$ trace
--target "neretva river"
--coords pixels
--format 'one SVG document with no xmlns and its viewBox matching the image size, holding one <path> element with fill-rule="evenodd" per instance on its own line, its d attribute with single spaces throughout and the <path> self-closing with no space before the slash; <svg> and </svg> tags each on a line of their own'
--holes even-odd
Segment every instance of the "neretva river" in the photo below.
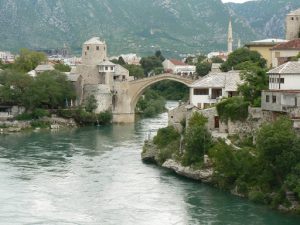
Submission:
<svg viewBox="0 0 300 225">
<path fill-rule="evenodd" d="M 300 218 L 281 214 L 266 207 L 253 204 L 246 200 L 236 197 L 207 185 L 181 178 L 168 171 L 152 165 L 143 164 L 140 158 L 143 142 L 150 130 L 154 131 L 167 125 L 167 114 L 165 113 L 155 118 L 139 120 L 136 124 L 84 128 L 54 132 L 44 131 L 0 136 L 0 224 L 7 225 L 42 225 L 46 224 L 69 225 L 79 224 L 84 225 L 124 225 L 128 224 L 141 225 L 197 224 L 244 225 L 300 225 Z"/>
</svg>

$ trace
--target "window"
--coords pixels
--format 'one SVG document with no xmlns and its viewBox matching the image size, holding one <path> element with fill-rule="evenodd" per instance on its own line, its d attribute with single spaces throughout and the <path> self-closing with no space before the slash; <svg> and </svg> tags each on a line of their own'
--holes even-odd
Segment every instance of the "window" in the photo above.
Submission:
<svg viewBox="0 0 300 225">
<path fill-rule="evenodd" d="M 208 95 L 209 94 L 209 90 L 207 89 L 194 89 L 194 95 Z"/>
<path fill-rule="evenodd" d="M 89 48 L 91 47 L 87 46 L 87 50 L 91 49 Z"/>
<path fill-rule="evenodd" d="M 107 71 L 108 70 L 108 66 L 105 66 L 105 70 Z"/>
<path fill-rule="evenodd" d="M 113 66 L 110 67 L 111 69 L 112 72 L 114 68 Z"/>
<path fill-rule="evenodd" d="M 291 20 L 294 20 L 294 17 L 291 17 Z"/>
<path fill-rule="evenodd" d="M 87 54 L 87 52 L 85 52 L 85 57 Z"/>
<path fill-rule="evenodd" d="M 280 83 L 283 84 L 284 84 L 284 78 L 280 78 Z"/>
<path fill-rule="evenodd" d="M 267 103 L 270 102 L 270 96 L 268 95 L 266 95 L 266 101 Z"/>
<path fill-rule="evenodd" d="M 272 103 L 276 103 L 277 99 L 276 96 L 272 96 Z"/>
<path fill-rule="evenodd" d="M 222 89 L 212 89 L 212 94 L 211 98 L 213 99 L 217 99 L 218 97 L 222 96 Z"/>
<path fill-rule="evenodd" d="M 99 51 L 100 47 L 99 49 L 99 46 L 96 46 L 96 50 Z"/>
</svg>

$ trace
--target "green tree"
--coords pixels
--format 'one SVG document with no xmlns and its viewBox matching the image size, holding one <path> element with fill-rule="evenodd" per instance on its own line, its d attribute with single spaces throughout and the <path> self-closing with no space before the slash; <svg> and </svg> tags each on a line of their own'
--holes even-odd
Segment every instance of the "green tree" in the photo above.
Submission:
<svg viewBox="0 0 300 225">
<path fill-rule="evenodd" d="M 29 91 L 30 87 L 33 82 L 33 79 L 28 75 L 18 71 L 6 70 L 4 70 L 0 75 L 0 84 L 3 86 L 0 86 L 0 102 L 2 103 L 14 105 L 14 104 L 19 105 L 24 105 L 25 99 L 26 101 L 26 96 L 23 94 Z"/>
<path fill-rule="evenodd" d="M 252 62 L 256 64 L 261 68 L 265 68 L 266 66 L 266 60 L 256 51 L 252 51 L 247 48 L 240 48 L 236 50 L 229 55 L 227 61 L 223 63 L 221 67 L 222 71 L 229 71 L 236 68 L 240 64 L 244 62 L 248 61 Z"/>
<path fill-rule="evenodd" d="M 248 70 L 242 71 L 241 73 L 241 77 L 244 81 L 244 83 L 238 87 L 238 91 L 244 96 L 245 101 L 250 102 L 251 105 L 255 107 L 260 107 L 261 103 L 261 94 L 262 90 L 264 90 L 268 89 L 268 86 L 269 80 L 265 69 L 257 68 L 259 67 L 252 66 L 252 68 L 248 67 Z M 248 66 L 250 65 L 249 63 Z"/>
<path fill-rule="evenodd" d="M 198 113 L 194 113 L 190 119 L 188 124 L 190 125 L 187 127 L 184 139 L 185 140 L 184 151 L 182 162 L 184 166 L 202 164 L 204 154 L 207 154 L 208 151 L 211 146 L 212 142 L 212 138 L 206 126 L 207 120 L 207 118 L 203 116 L 204 115 Z"/>
<path fill-rule="evenodd" d="M 97 107 L 97 101 L 94 95 L 90 95 L 86 100 L 85 108 L 87 112 L 94 112 L 94 111 Z"/>
<path fill-rule="evenodd" d="M 178 139 L 180 138 L 180 134 L 177 132 L 173 126 L 167 126 L 169 127 L 159 129 L 156 136 L 155 136 L 153 140 L 154 144 L 156 144 L 159 148 L 163 148 L 165 147 L 173 141 Z"/>
<path fill-rule="evenodd" d="M 73 85 L 68 81 L 66 75 L 57 71 L 49 71 L 38 75 L 28 89 L 24 94 L 25 101 L 25 105 L 30 109 L 37 108 L 52 108 L 50 109 L 58 108 L 62 108 L 66 105 L 66 101 L 70 100 L 75 98 L 76 96 Z"/>
<path fill-rule="evenodd" d="M 69 65 L 65 65 L 65 64 L 60 63 L 55 65 L 54 64 L 54 68 L 59 71 L 62 72 L 70 72 L 71 71 L 71 67 Z"/>
<path fill-rule="evenodd" d="M 277 184 L 282 184 L 284 178 L 291 172 L 292 168 L 296 166 L 300 159 L 300 141 L 293 128 L 292 121 L 287 118 L 283 117 L 270 124 L 266 124 L 258 131 L 256 140 L 257 142 L 257 147 L 261 161 L 271 170 L 276 176 Z"/>
<path fill-rule="evenodd" d="M 211 62 L 214 63 L 224 63 L 224 60 L 219 57 L 215 56 L 211 58 Z"/>
<path fill-rule="evenodd" d="M 202 77 L 208 74 L 211 70 L 211 63 L 207 62 L 198 62 L 196 65 L 196 71 L 198 75 Z"/>
<path fill-rule="evenodd" d="M 136 78 L 143 78 L 144 76 L 144 71 L 142 67 L 138 65 L 133 65 L 127 64 L 123 66 L 129 71 L 129 75 L 132 76 L 134 76 Z"/>
<path fill-rule="evenodd" d="M 221 121 L 227 122 L 228 120 L 235 121 L 242 121 L 248 118 L 248 112 L 249 102 L 245 101 L 243 97 L 235 96 L 236 97 L 229 98 L 224 100 L 217 104 L 216 108 L 219 116 L 220 116 Z"/>
<path fill-rule="evenodd" d="M 155 53 L 155 56 L 160 59 L 161 63 L 162 62 L 166 59 L 165 58 L 162 54 L 161 50 L 157 50 Z"/>
<path fill-rule="evenodd" d="M 19 57 L 15 60 L 14 68 L 21 71 L 26 72 L 28 72 L 34 69 L 40 64 L 43 62 L 46 62 L 47 58 L 45 54 L 40 52 L 31 51 L 27 49 L 21 49 Z"/>
</svg>

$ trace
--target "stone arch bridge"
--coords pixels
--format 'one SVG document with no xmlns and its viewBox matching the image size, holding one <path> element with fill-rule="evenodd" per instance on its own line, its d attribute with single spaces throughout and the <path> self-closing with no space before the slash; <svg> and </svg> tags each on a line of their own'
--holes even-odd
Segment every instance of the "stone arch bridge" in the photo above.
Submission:
<svg viewBox="0 0 300 225">
<path fill-rule="evenodd" d="M 179 82 L 189 87 L 194 81 L 192 78 L 185 77 L 172 74 L 167 73 L 140 79 L 126 82 L 122 82 L 115 84 L 114 90 L 113 105 L 113 121 L 117 123 L 133 123 L 135 120 L 135 108 L 138 101 L 141 96 L 148 87 L 154 84 L 163 80 L 171 80 Z"/>
</svg>

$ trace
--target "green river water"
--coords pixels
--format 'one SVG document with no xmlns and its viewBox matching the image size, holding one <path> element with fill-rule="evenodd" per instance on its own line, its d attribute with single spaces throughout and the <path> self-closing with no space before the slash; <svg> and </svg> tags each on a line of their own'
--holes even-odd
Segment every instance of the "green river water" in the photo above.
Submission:
<svg viewBox="0 0 300 225">
<path fill-rule="evenodd" d="M 148 136 L 149 129 L 154 131 L 167 125 L 167 113 L 152 119 L 143 119 L 132 125 L 118 125 L 103 127 L 94 127 L 60 131 L 56 132 L 44 131 L 0 136 L 0 225 L 42 225 L 46 224 L 69 225 L 79 224 L 96 225 L 106 224 L 121 225 L 131 224 L 140 225 L 198 224 L 263 225 L 300 225 L 300 217 L 290 216 L 273 211 L 264 206 L 253 204 L 246 200 L 236 197 L 207 185 L 181 178 L 168 171 L 152 165 L 142 164 L 140 157 L 144 139 Z"/>
</svg>

